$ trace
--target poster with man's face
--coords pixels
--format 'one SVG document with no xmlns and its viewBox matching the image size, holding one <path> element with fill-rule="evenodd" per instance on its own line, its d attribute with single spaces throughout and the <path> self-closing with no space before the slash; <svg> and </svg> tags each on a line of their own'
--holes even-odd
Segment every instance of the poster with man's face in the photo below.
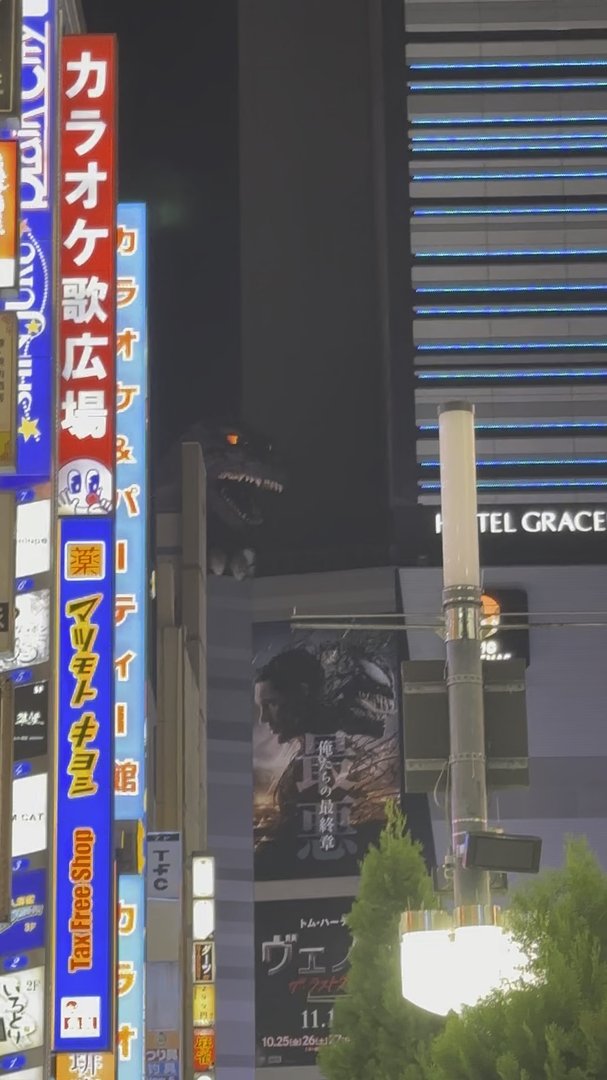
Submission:
<svg viewBox="0 0 607 1080">
<path fill-rule="evenodd" d="M 377 632 L 292 632 L 288 623 L 261 623 L 254 626 L 254 683 L 255 717 L 253 742 L 254 778 L 255 877 L 258 881 L 355 875 L 368 845 L 377 839 L 385 818 L 385 800 L 400 797 L 399 693 L 396 648 L 390 635 Z"/>
</svg>

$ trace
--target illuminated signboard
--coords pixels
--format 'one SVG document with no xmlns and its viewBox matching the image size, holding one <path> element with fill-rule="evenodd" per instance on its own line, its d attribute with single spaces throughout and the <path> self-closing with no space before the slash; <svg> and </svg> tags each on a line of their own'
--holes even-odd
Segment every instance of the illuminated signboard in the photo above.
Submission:
<svg viewBox="0 0 607 1080">
<path fill-rule="evenodd" d="M 120 205 L 118 222 L 118 248 L 117 365 L 118 387 L 116 424 L 117 430 L 116 482 L 118 493 L 116 515 L 116 617 L 115 634 L 116 668 L 115 708 L 116 763 L 115 816 L 119 820 L 144 819 L 144 793 L 147 563 L 146 484 L 147 343 L 146 338 L 146 214 L 143 205 Z"/>
<path fill-rule="evenodd" d="M 19 95 L 20 48 L 21 38 L 21 5 L 18 0 L 3 0 L 0 4 L 0 116 L 16 117 L 20 112 Z"/>
<path fill-rule="evenodd" d="M 60 333 L 60 405 L 58 455 L 58 506 L 60 515 L 112 514 L 113 510 L 113 476 L 115 456 L 115 352 L 116 106 L 116 42 L 112 35 L 66 36 L 61 43 L 61 169 L 60 210 L 61 243 L 60 258 L 61 300 Z"/>
<path fill-rule="evenodd" d="M 22 34 L 20 161 L 19 292 L 17 299 L 4 302 L 3 310 L 16 312 L 19 326 L 17 404 L 17 478 L 0 477 L 0 487 L 12 486 L 26 478 L 49 478 L 51 471 L 51 453 L 54 432 L 51 417 L 53 378 L 53 232 L 54 164 L 52 154 L 52 119 L 54 115 L 55 55 L 55 0 L 24 0 Z"/>
<path fill-rule="evenodd" d="M 17 1052 L 22 1053 L 43 1046 L 44 1037 L 44 969 L 40 967 L 24 971 L 5 973 L 0 978 L 0 1055 L 9 1055 Z"/>
<path fill-rule="evenodd" d="M 21 668 L 31 667 L 48 662 L 49 656 L 50 593 L 47 588 L 18 594 L 15 601 L 15 643 L 13 651 L 8 655 L 0 657 L 0 672 L 11 671 Z"/>
<path fill-rule="evenodd" d="M 11 923 L 0 925 L 0 949 L 3 954 L 19 954 L 45 947 L 45 933 L 44 905 L 45 901 L 45 871 L 40 869 L 12 873 L 12 894 Z"/>
<path fill-rule="evenodd" d="M 147 574 L 147 344 L 146 321 L 146 209 L 142 204 L 119 205 L 117 234 L 116 453 L 115 664 L 115 754 L 114 811 L 117 820 L 140 820 L 145 828 L 145 782 Z M 119 1080 L 140 1080 L 143 1074 L 145 1049 L 144 1004 L 145 877 L 130 875 L 119 878 L 118 969 L 118 1050 L 117 1073 Z"/>
<path fill-rule="evenodd" d="M 18 246 L 18 142 L 14 140 L 0 140 L 0 289 L 14 290 L 17 286 Z"/>
<path fill-rule="evenodd" d="M 48 741 L 48 683 L 29 683 L 16 686 L 14 692 L 14 714 L 13 757 L 16 762 L 25 761 L 47 755 Z"/>
<path fill-rule="evenodd" d="M 107 1053 L 79 1053 L 75 1054 L 61 1054 L 56 1057 L 56 1080 L 114 1080 L 114 1055 Z"/>
<path fill-rule="evenodd" d="M 12 800 L 12 853 L 13 857 L 25 856 L 47 849 L 47 774 L 20 776 L 13 781 Z"/>
<path fill-rule="evenodd" d="M 124 875 L 119 878 L 118 931 L 118 1029 L 117 1033 L 118 1063 L 117 1074 L 119 1078 L 131 1077 L 135 1080 L 141 1080 L 144 1069 L 145 1035 L 144 1026 L 144 946 L 145 880 L 143 875 Z"/>
<path fill-rule="evenodd" d="M 14 313 L 2 313 L 0 317 L 0 469 L 14 469 L 16 461 L 15 457 L 16 447 L 16 389 L 18 329 Z M 0 256 L 0 277 L 2 272 Z M 0 230 L 0 243 L 3 236 Z M 3 198 L 0 193 L 0 205 Z"/>
<path fill-rule="evenodd" d="M 17 536 L 15 577 L 21 580 L 49 572 L 51 552 L 50 538 L 51 516 L 51 502 L 49 497 L 17 504 Z"/>
<path fill-rule="evenodd" d="M 607 534 L 607 511 L 604 507 L 593 505 L 588 507 L 582 506 L 556 508 L 515 508 L 507 510 L 484 510 L 477 513 L 479 534 L 499 535 L 526 534 L 546 537 L 555 534 Z M 436 534 L 442 531 L 441 515 L 437 513 L 434 518 Z"/>
<path fill-rule="evenodd" d="M 112 1003 L 115 970 L 112 945 L 114 930 L 112 801 L 113 797 L 113 677 L 112 620 L 113 528 L 110 517 L 62 518 L 60 528 L 61 565 L 59 571 L 58 610 L 58 721 L 56 766 L 54 971 L 53 976 L 54 1010 L 53 1050 L 88 1053 L 111 1049 L 113 1037 Z"/>
</svg>

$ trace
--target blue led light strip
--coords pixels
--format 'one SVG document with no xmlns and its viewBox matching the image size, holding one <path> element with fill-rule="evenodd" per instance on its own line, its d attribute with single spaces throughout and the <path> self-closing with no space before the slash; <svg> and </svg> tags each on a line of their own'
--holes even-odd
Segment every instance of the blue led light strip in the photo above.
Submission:
<svg viewBox="0 0 607 1080">
<path fill-rule="evenodd" d="M 489 315 L 536 314 L 603 313 L 607 312 L 607 304 L 570 304 L 568 305 L 498 305 L 486 306 L 480 305 L 429 307 L 415 306 L 414 311 L 419 316 L 454 315 Z"/>
<path fill-rule="evenodd" d="M 481 91 L 520 89 L 568 89 L 603 88 L 607 86 L 607 79 L 561 79 L 513 80 L 472 81 L 418 82 L 408 82 L 409 89 L 413 92 L 426 91 L 460 91 L 464 90 Z"/>
<path fill-rule="evenodd" d="M 421 217 L 502 216 L 528 216 L 570 214 L 607 214 L 607 206 L 594 206 L 559 205 L 555 206 L 548 206 L 526 207 L 522 206 L 510 207 L 495 206 L 479 207 L 436 207 L 414 208 L 412 212 L 414 217 Z"/>
<path fill-rule="evenodd" d="M 472 61 L 462 60 L 445 62 L 425 61 L 417 61 L 407 64 L 410 70 L 436 71 L 447 70 L 451 71 L 460 70 L 492 70 L 496 69 L 521 70 L 540 68 L 553 69 L 586 68 L 607 67 L 607 60 L 604 56 L 600 58 L 573 58 L 558 60 L 549 59 L 505 61 Z"/>
<path fill-rule="evenodd" d="M 547 466 L 606 465 L 607 457 L 564 458 L 529 457 L 527 458 L 493 459 L 478 459 L 476 463 L 477 467 L 486 468 L 493 468 L 497 467 L 504 468 L 510 467 Z M 438 469 L 440 465 L 438 458 L 419 461 L 420 467 Z"/>
<path fill-rule="evenodd" d="M 606 150 L 607 144 L 604 139 L 600 141 L 586 143 L 578 142 L 562 143 L 556 135 L 550 143 L 540 144 L 536 142 L 525 144 L 513 141 L 507 143 L 499 144 L 492 141 L 487 143 L 475 142 L 471 139 L 466 143 L 457 145 L 447 144 L 439 146 L 422 146 L 413 144 L 411 148 L 411 154 L 431 154 L 435 155 L 453 153 L 461 154 L 470 153 L 483 154 L 493 152 L 516 151 L 520 154 L 532 151 L 542 152 L 553 150 L 567 152 L 578 150 L 584 151 L 597 149 Z"/>
<path fill-rule="evenodd" d="M 557 478 L 544 480 L 512 479 L 505 478 L 501 480 L 493 480 L 477 479 L 477 488 L 482 489 L 542 489 L 559 488 L 563 489 L 570 488 L 607 488 L 607 479 L 561 479 Z M 419 485 L 423 490 L 434 491 L 440 490 L 440 481 L 420 481 Z"/>
<path fill-rule="evenodd" d="M 525 124 L 529 125 L 540 124 L 553 124 L 607 122 L 607 114 L 590 114 L 586 115 L 542 115 L 532 116 L 460 117 L 409 117 L 410 126 L 475 126 L 499 124 Z"/>
<path fill-rule="evenodd" d="M 574 283 L 564 282 L 538 285 L 508 284 L 499 284 L 495 283 L 451 286 L 453 285 L 443 285 L 415 286 L 415 292 L 420 294 L 433 293 L 447 294 L 456 293 L 491 293 L 495 292 L 508 293 L 513 293 L 577 291 L 581 292 L 594 291 L 607 291 L 607 283 Z"/>
<path fill-rule="evenodd" d="M 490 172 L 476 173 L 472 172 L 456 173 L 424 173 L 411 175 L 411 182 L 477 181 L 496 180 L 507 180 L 520 179 L 524 180 L 549 179 L 607 178 L 607 170 L 579 171 L 564 171 L 548 171 Z"/>
<path fill-rule="evenodd" d="M 607 422 L 601 421 L 573 421 L 535 422 L 475 422 L 475 431 L 530 431 L 543 430 L 550 431 L 573 430 L 607 430 Z M 417 425 L 420 431 L 437 433 L 439 429 L 438 423 L 421 423 Z"/>
<path fill-rule="evenodd" d="M 455 368 L 451 370 L 425 370 L 416 372 L 416 378 L 422 381 L 480 381 L 505 381 L 537 379 L 600 379 L 607 378 L 607 368 L 595 368 L 585 369 L 581 368 L 535 369 L 528 368 L 520 369 L 501 369 L 497 370 L 479 369 L 461 369 Z"/>
<path fill-rule="evenodd" d="M 465 143 L 478 142 L 482 144 L 486 142 L 506 142 L 515 141 L 523 146 L 530 140 L 545 141 L 554 141 L 558 140 L 568 143 L 572 140 L 583 142 L 594 139 L 605 139 L 607 132 L 594 132 L 534 133 L 514 133 L 510 132 L 505 134 L 496 133 L 475 135 L 468 133 L 460 135 L 451 133 L 444 135 L 412 134 L 411 139 L 413 145 L 420 143 Z"/>
<path fill-rule="evenodd" d="M 489 259 L 497 257 L 531 257 L 544 256 L 548 257 L 561 256 L 567 257 L 578 256 L 607 256 L 607 249 L 601 248 L 588 249 L 582 248 L 572 248 L 570 249 L 518 249 L 508 250 L 504 249 L 490 250 L 479 250 L 436 252 L 414 252 L 414 258 L 480 258 Z"/>
<path fill-rule="evenodd" d="M 417 351 L 436 352 L 489 351 L 529 351 L 585 349 L 607 348 L 607 341 L 601 340 L 574 342 L 563 340 L 564 341 L 532 342 L 463 342 L 421 343 L 417 345 Z"/>
</svg>

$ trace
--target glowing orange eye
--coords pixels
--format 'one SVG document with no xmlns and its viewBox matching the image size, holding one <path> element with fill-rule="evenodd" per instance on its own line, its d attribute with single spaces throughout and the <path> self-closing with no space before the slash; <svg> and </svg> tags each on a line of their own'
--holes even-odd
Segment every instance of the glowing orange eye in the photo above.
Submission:
<svg viewBox="0 0 607 1080">
<path fill-rule="evenodd" d="M 238 434 L 234 433 L 230 433 L 226 435 L 226 440 L 230 445 L 235 446 L 239 444 L 240 438 Z"/>
</svg>

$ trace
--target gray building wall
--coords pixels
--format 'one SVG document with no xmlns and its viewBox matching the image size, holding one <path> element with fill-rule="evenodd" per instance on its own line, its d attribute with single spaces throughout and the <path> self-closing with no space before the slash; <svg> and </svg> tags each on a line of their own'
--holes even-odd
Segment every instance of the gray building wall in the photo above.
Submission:
<svg viewBox="0 0 607 1080">
<path fill-rule="evenodd" d="M 251 655 L 251 584 L 225 577 L 208 580 L 208 828 L 209 851 L 216 858 L 217 1054 L 217 1080 L 253 1080 L 255 1052 L 253 832 Z"/>
<path fill-rule="evenodd" d="M 571 627 L 530 630 L 530 661 L 527 673 L 527 701 L 530 767 L 530 787 L 491 795 L 490 819 L 508 831 L 538 835 L 543 839 L 542 867 L 549 868 L 561 865 L 564 839 L 567 834 L 585 835 L 603 865 L 607 870 L 607 810 L 605 708 L 607 697 L 606 628 Z M 605 611 L 607 588 L 607 567 L 574 566 L 557 568 L 495 567 L 485 573 L 486 587 L 519 588 L 527 591 L 531 624 L 544 614 L 542 621 L 561 621 L 563 611 L 572 622 L 599 622 L 598 614 Z M 441 599 L 441 570 L 414 568 L 400 571 L 404 609 L 406 614 L 439 612 Z M 433 631 L 408 633 L 410 659 L 443 659 L 444 645 Z M 441 859 L 447 847 L 447 833 L 444 817 L 431 800 L 437 857 Z"/>
</svg>

